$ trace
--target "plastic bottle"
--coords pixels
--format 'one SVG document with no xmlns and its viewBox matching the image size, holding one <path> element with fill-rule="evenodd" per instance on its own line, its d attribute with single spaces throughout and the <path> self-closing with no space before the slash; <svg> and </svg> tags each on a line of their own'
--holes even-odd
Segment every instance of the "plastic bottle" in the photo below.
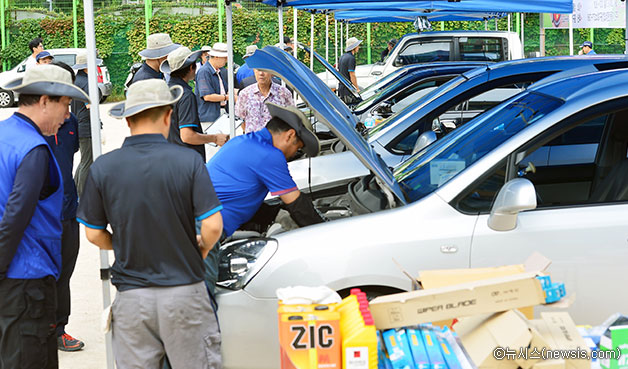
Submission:
<svg viewBox="0 0 628 369">
<path fill-rule="evenodd" d="M 371 128 L 375 126 L 375 122 L 376 122 L 375 118 L 373 117 L 371 113 L 369 113 L 365 121 L 364 122 L 364 126 L 367 128 Z"/>
</svg>

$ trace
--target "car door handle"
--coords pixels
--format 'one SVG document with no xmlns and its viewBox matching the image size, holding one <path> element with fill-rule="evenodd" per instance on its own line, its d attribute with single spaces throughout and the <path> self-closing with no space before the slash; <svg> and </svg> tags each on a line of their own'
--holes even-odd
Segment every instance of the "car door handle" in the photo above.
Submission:
<svg viewBox="0 0 628 369">
<path fill-rule="evenodd" d="M 458 250 L 457 246 L 451 245 L 444 245 L 440 247 L 441 252 L 445 254 L 452 254 L 457 252 Z"/>
</svg>

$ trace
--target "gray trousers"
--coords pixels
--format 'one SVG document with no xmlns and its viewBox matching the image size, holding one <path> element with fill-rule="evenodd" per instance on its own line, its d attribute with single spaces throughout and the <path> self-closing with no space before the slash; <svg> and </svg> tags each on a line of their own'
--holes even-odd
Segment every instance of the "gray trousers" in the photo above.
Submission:
<svg viewBox="0 0 628 369">
<path fill-rule="evenodd" d="M 74 178 L 77 188 L 79 198 L 82 194 L 83 190 L 87 177 L 89 169 L 93 162 L 92 141 L 92 137 L 86 138 L 79 138 L 80 162 L 76 170 Z"/>
<path fill-rule="evenodd" d="M 166 354 L 173 369 L 193 368 L 204 369 L 222 368 L 220 348 L 221 340 L 215 315 L 210 303 L 209 297 L 204 281 L 189 285 L 170 287 L 157 287 L 141 288 L 118 292 L 112 307 L 112 326 L 113 350 L 117 369 L 161 369 Z"/>
</svg>

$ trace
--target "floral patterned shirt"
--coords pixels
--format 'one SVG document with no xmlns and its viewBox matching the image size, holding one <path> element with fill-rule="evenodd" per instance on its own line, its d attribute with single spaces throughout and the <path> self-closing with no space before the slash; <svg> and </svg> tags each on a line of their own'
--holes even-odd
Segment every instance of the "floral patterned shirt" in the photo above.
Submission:
<svg viewBox="0 0 628 369">
<path fill-rule="evenodd" d="M 244 120 L 245 124 L 245 133 L 254 132 L 258 131 L 265 127 L 271 116 L 265 104 L 267 101 L 282 106 L 293 106 L 294 104 L 291 92 L 285 87 L 279 84 L 272 82 L 268 96 L 264 97 L 260 91 L 257 83 L 249 86 L 240 91 L 235 108 L 235 114 Z"/>
</svg>

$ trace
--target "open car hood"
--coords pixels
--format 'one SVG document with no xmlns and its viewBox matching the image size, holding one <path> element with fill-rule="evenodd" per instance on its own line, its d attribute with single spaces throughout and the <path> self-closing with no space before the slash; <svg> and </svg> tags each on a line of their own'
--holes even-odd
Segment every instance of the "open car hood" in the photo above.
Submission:
<svg viewBox="0 0 628 369">
<path fill-rule="evenodd" d="M 265 70 L 279 76 L 289 85 L 297 91 L 308 104 L 318 120 L 326 124 L 329 128 L 381 182 L 388 190 L 392 192 L 400 203 L 405 204 L 406 200 L 398 183 L 394 178 L 391 171 L 366 141 L 356 130 L 357 119 L 342 101 L 311 71 L 304 64 L 285 52 L 273 46 L 266 46 L 264 49 L 259 49 L 247 59 L 247 63 L 251 68 Z"/>
<path fill-rule="evenodd" d="M 359 100 L 362 100 L 360 95 L 353 84 L 349 81 L 336 69 L 326 60 L 320 55 L 314 51 L 313 53 L 315 59 L 319 61 L 333 76 L 349 90 L 353 97 Z M 298 47 L 311 55 L 312 53 L 310 49 L 306 46 L 299 43 Z"/>
</svg>

